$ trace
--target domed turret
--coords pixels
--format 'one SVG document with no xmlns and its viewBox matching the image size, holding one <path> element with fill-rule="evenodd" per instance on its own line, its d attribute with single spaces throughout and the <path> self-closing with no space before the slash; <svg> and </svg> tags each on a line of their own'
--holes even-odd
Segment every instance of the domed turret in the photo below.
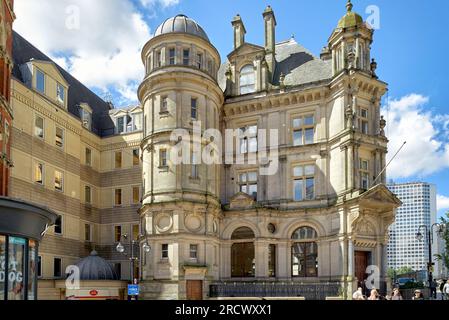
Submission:
<svg viewBox="0 0 449 320">
<path fill-rule="evenodd" d="M 338 28 L 347 28 L 356 27 L 362 25 L 364 22 L 362 17 L 358 14 L 352 11 L 353 7 L 353 5 L 350 0 L 348 0 L 346 7 L 347 7 L 347 11 L 346 15 L 341 18 L 338 24 Z"/>
<path fill-rule="evenodd" d="M 186 290 L 182 279 L 190 272 L 186 266 L 192 263 L 189 247 L 199 252 L 195 263 L 201 266 L 210 264 L 210 253 L 219 248 L 211 239 L 217 239 L 219 222 L 221 217 L 220 192 L 220 167 L 215 164 L 208 165 L 201 159 L 209 139 L 201 138 L 206 131 L 219 129 L 224 96 L 217 82 L 217 71 L 221 64 L 219 52 L 212 44 L 203 29 L 193 20 L 183 15 L 178 15 L 167 20 L 157 28 L 155 35 L 142 49 L 142 58 L 146 68 L 146 75 L 139 89 L 139 98 L 144 111 L 145 126 L 144 137 L 141 144 L 143 163 L 143 190 L 141 214 L 141 220 L 145 228 L 146 239 L 153 250 L 141 265 L 144 282 L 149 279 L 152 285 L 164 285 L 161 279 L 173 281 L 172 292 L 176 292 L 176 298 L 184 298 Z M 159 259 L 162 255 L 177 262 L 161 273 Z M 218 280 L 218 270 L 209 270 L 207 276 Z M 192 132 L 201 132 L 198 136 Z M 207 251 L 208 255 L 200 255 Z"/>
<path fill-rule="evenodd" d="M 210 41 L 206 33 L 202 27 L 195 21 L 184 15 L 181 14 L 174 17 L 168 19 L 157 28 L 154 35 L 155 37 L 159 36 L 163 34 L 174 33 L 185 33 L 197 36 L 202 38 L 207 41 Z"/>
<path fill-rule="evenodd" d="M 98 256 L 98 254 L 94 249 L 89 256 L 79 261 L 76 265 L 79 269 L 80 273 L 80 280 L 118 280 L 118 277 L 112 265 L 102 258 Z"/>
<path fill-rule="evenodd" d="M 374 30 L 368 26 L 360 15 L 352 11 L 353 7 L 351 0 L 348 0 L 346 5 L 347 13 L 340 20 L 336 28 L 329 39 L 326 54 L 329 59 L 332 59 L 332 68 L 334 76 L 345 70 L 359 70 L 371 74 L 371 61 L 370 56 Z"/>
</svg>

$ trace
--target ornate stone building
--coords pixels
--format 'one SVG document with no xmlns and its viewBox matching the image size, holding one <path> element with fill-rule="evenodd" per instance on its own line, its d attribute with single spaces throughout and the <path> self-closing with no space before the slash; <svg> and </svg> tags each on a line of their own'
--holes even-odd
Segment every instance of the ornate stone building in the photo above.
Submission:
<svg viewBox="0 0 449 320">
<path fill-rule="evenodd" d="M 156 31 L 155 36 L 144 46 L 142 55 L 147 74 L 138 91 L 144 113 L 144 135 L 141 147 L 143 155 L 143 206 L 140 211 L 143 231 L 152 251 L 144 254 L 141 266 L 146 298 L 156 299 L 179 298 L 195 299 L 225 296 L 304 296 L 317 299 L 340 295 L 346 297 L 373 272 L 379 276 L 373 284 L 385 290 L 388 227 L 392 222 L 400 202 L 385 186 L 386 175 L 384 170 L 388 141 L 384 133 L 385 122 L 380 114 L 381 99 L 387 90 L 387 84 L 376 77 L 376 63 L 370 54 L 374 31 L 352 9 L 352 4 L 348 0 L 347 11 L 333 31 L 319 58 L 315 57 L 293 39 L 276 43 L 276 17 L 270 6 L 263 13 L 265 40 L 264 46 L 248 43 L 245 39 L 246 30 L 242 19 L 238 14 L 232 21 L 234 32 L 234 48 L 222 65 L 217 51 L 202 28 L 194 20 L 182 15 L 166 20 Z M 195 161 L 191 164 L 177 164 L 170 156 L 177 143 L 170 140 L 172 131 L 180 128 L 192 133 L 197 120 L 201 122 L 202 130 L 217 129 L 224 133 L 226 129 L 240 129 L 244 134 L 237 137 L 231 158 L 243 156 L 246 160 L 259 152 L 263 140 L 270 140 L 260 130 L 279 130 L 278 169 L 274 175 L 259 174 L 266 163 L 245 164 L 227 164 L 209 165 Z M 200 142 L 204 146 L 213 141 L 204 135 Z"/>
</svg>

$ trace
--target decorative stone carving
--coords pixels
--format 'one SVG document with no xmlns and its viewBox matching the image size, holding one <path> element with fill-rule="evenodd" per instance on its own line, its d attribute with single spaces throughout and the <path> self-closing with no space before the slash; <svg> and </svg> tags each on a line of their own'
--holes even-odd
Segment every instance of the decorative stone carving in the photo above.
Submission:
<svg viewBox="0 0 449 320">
<path fill-rule="evenodd" d="M 376 72 L 377 68 L 377 63 L 374 58 L 373 58 L 370 65 L 371 73 L 374 78 L 377 78 Z"/>
<path fill-rule="evenodd" d="M 240 192 L 235 195 L 235 196 L 231 198 L 230 204 L 230 208 L 233 209 L 245 209 L 253 207 L 255 202 L 253 198 L 246 194 L 241 192 Z"/>
<path fill-rule="evenodd" d="M 379 123 L 380 127 L 380 135 L 384 137 L 385 137 L 385 128 L 387 123 L 385 119 L 384 120 L 384 116 L 381 116 L 380 125 Z"/>
<path fill-rule="evenodd" d="M 172 213 L 163 212 L 158 214 L 157 215 L 155 219 L 155 226 L 156 230 L 160 233 L 166 233 L 170 231 L 172 229 L 173 225 L 173 220 Z"/>
<path fill-rule="evenodd" d="M 346 118 L 347 124 L 347 128 L 350 129 L 354 129 L 354 121 L 355 115 L 354 113 L 351 105 L 348 105 L 345 111 Z"/>
<path fill-rule="evenodd" d="M 374 226 L 364 217 L 362 217 L 357 223 L 355 227 L 355 232 L 360 235 L 365 236 L 375 236 L 376 234 L 376 232 Z"/>
<path fill-rule="evenodd" d="M 195 233 L 201 230 L 201 229 L 203 225 L 202 220 L 200 216 L 196 214 L 188 214 L 185 219 L 185 226 L 190 232 L 194 232 Z"/>
</svg>

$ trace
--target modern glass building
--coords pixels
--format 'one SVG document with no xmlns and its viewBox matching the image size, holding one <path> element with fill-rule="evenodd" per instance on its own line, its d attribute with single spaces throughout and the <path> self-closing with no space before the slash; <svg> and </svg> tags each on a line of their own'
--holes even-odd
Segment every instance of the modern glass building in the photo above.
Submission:
<svg viewBox="0 0 449 320">
<path fill-rule="evenodd" d="M 54 224 L 57 216 L 56 214 L 44 208 L 10 198 L 0 197 L 0 301 L 5 300 L 37 300 L 37 276 L 39 268 L 38 249 L 38 244 L 48 227 Z"/>
<path fill-rule="evenodd" d="M 416 271 L 427 270 L 427 266 L 429 254 L 428 249 L 428 239 L 418 240 L 416 236 L 420 227 L 424 225 L 429 228 L 435 223 L 437 218 L 436 199 L 436 186 L 431 184 L 418 182 L 417 183 L 391 184 L 387 187 L 404 203 L 397 211 L 395 223 L 390 228 L 390 239 L 388 247 L 388 267 L 396 270 L 402 267 L 409 267 Z M 432 248 L 433 252 L 432 255 L 436 254 L 438 250 L 438 241 L 435 241 Z M 438 276 L 439 272 L 438 263 L 435 262 L 435 267 L 434 274 Z M 436 234 L 433 238 L 436 239 Z"/>
</svg>

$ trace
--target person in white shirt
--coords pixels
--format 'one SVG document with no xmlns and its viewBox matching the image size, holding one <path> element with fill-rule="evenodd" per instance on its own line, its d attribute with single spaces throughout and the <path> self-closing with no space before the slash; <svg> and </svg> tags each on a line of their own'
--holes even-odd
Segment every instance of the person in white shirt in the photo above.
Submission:
<svg viewBox="0 0 449 320">
<path fill-rule="evenodd" d="M 354 292 L 353 296 L 353 300 L 365 300 L 365 298 L 363 294 L 363 290 L 360 286 L 356 292 Z"/>
<path fill-rule="evenodd" d="M 442 294 L 445 298 L 445 300 L 449 300 L 449 281 L 448 279 L 445 285 L 444 285 Z"/>
</svg>

